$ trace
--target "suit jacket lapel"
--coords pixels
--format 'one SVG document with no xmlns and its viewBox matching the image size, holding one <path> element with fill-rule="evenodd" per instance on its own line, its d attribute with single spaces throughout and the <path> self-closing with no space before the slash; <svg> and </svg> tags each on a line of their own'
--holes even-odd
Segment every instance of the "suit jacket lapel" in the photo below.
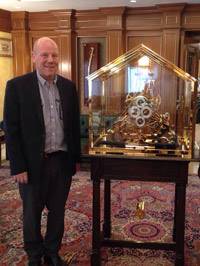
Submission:
<svg viewBox="0 0 200 266">
<path fill-rule="evenodd" d="M 59 76 L 58 75 L 58 79 L 56 84 L 58 88 L 60 97 L 61 105 L 62 106 L 63 118 L 64 127 L 66 128 L 68 124 L 69 115 L 68 114 L 68 110 L 69 104 L 67 104 L 69 98 L 67 94 L 67 89 L 64 89 L 63 86 L 62 78 Z"/>
<path fill-rule="evenodd" d="M 33 73 L 32 79 L 33 78 L 32 84 L 30 92 L 33 95 L 31 95 L 36 107 L 36 111 L 42 127 L 44 128 L 44 121 L 43 112 L 42 103 L 40 95 L 39 87 L 37 77 L 37 75 L 35 71 Z"/>
</svg>

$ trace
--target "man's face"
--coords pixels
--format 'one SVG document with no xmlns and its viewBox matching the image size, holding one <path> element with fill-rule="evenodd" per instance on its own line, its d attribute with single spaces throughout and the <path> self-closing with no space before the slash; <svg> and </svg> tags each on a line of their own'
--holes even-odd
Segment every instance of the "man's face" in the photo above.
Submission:
<svg viewBox="0 0 200 266">
<path fill-rule="evenodd" d="M 57 46 L 53 43 L 47 40 L 46 41 L 40 42 L 37 47 L 35 51 L 33 53 L 33 61 L 35 64 L 37 70 L 42 77 L 48 81 L 53 80 L 57 72 L 58 68 L 58 50 Z"/>
</svg>

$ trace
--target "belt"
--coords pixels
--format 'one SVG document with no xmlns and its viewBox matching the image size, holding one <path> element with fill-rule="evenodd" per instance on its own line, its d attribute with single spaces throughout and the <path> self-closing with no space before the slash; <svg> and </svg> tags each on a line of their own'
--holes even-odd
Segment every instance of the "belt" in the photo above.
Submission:
<svg viewBox="0 0 200 266">
<path fill-rule="evenodd" d="M 49 153 L 44 152 L 44 157 L 43 155 L 44 159 L 52 158 L 53 157 L 60 156 L 65 154 L 66 156 L 67 152 L 66 151 L 62 151 L 61 150 L 57 151 Z"/>
</svg>

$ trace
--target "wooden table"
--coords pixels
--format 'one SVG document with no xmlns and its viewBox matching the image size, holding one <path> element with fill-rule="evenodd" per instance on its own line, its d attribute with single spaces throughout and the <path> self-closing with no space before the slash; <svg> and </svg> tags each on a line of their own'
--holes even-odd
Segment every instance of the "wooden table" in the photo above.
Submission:
<svg viewBox="0 0 200 266">
<path fill-rule="evenodd" d="M 91 155 L 91 177 L 93 184 L 93 220 L 92 243 L 91 266 L 97 266 L 101 265 L 101 261 L 100 250 L 102 246 L 111 247 L 124 247 L 133 248 L 154 249 L 171 250 L 175 251 L 176 255 L 175 266 L 184 266 L 184 242 L 185 220 L 185 201 L 186 187 L 188 180 L 188 170 L 189 160 L 185 159 L 177 158 L 138 157 L 131 157 L 115 155 Z M 112 180 L 124 180 L 166 182 L 170 182 L 175 183 L 175 193 L 174 216 L 173 239 L 172 243 L 150 242 L 137 242 L 125 240 L 111 240 L 111 190 L 110 181 Z M 100 198 L 100 181 L 104 180 L 104 210 L 103 233 L 100 229 L 100 215 L 101 211 Z"/>
</svg>

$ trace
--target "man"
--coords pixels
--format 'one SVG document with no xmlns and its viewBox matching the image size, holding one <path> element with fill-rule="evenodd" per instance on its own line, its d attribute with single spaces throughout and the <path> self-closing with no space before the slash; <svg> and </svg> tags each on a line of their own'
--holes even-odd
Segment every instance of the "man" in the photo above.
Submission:
<svg viewBox="0 0 200 266">
<path fill-rule="evenodd" d="M 64 230 L 64 215 L 65 205 L 70 188 L 72 176 L 76 171 L 80 156 L 79 115 L 79 111 L 78 102 L 75 85 L 69 80 L 57 75 L 58 65 L 58 48 L 55 42 L 51 39 L 43 36 L 34 43 L 32 58 L 35 65 L 36 71 L 15 78 L 7 82 L 4 107 L 4 127 L 5 131 L 10 163 L 11 173 L 14 179 L 19 185 L 19 190 L 23 205 L 23 224 L 24 246 L 28 256 L 30 266 L 40 265 L 43 257 L 46 264 L 58 266 L 66 264 L 58 254 Z M 45 206 L 48 211 L 46 233 L 43 239 L 41 232 L 41 213 Z"/>
</svg>

